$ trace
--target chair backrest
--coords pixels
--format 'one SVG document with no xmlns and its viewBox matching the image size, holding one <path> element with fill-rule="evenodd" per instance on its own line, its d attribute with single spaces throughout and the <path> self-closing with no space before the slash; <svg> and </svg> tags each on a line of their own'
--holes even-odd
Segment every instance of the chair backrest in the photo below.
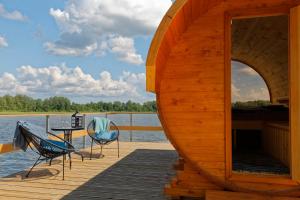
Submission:
<svg viewBox="0 0 300 200">
<path fill-rule="evenodd" d="M 51 136 L 56 137 L 57 141 L 48 139 L 48 134 L 43 127 L 42 127 L 32 124 L 25 122 L 18 122 L 18 126 L 20 130 L 21 133 L 32 150 L 38 154 L 43 156 L 47 158 L 53 158 L 53 157 L 65 154 L 68 152 L 74 152 L 75 149 L 73 145 L 59 137 L 51 133 L 49 133 Z"/>
<path fill-rule="evenodd" d="M 22 125 L 19 126 L 21 133 L 32 150 L 35 151 L 35 149 L 40 153 L 41 154 L 43 150 L 43 149 L 40 144 L 41 144 L 41 141 L 44 140 L 44 139 L 37 135 L 33 133 L 26 127 Z M 35 148 L 34 150 L 33 147 Z"/>
<path fill-rule="evenodd" d="M 93 119 L 88 125 L 87 127 L 87 131 L 90 136 L 93 136 L 95 133 L 95 124 Z"/>
<path fill-rule="evenodd" d="M 87 131 L 90 137 L 94 138 L 95 132 L 95 121 L 93 120 L 88 124 L 87 129 Z M 117 131 L 117 136 L 119 136 L 119 131 L 117 125 L 112 121 L 110 121 L 109 127 L 109 131 L 110 131 L 112 126 L 113 127 L 115 128 L 113 129 Z"/>
</svg>

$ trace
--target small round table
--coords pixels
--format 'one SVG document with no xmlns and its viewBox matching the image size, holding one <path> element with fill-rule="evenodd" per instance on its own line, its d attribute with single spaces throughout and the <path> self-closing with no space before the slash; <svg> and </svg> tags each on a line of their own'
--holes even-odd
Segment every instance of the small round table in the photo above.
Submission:
<svg viewBox="0 0 300 200">
<path fill-rule="evenodd" d="M 56 128 L 51 128 L 51 130 L 56 131 L 63 131 L 64 133 L 64 139 L 70 143 L 72 144 L 72 131 L 80 130 L 84 130 L 84 128 L 82 127 L 56 127 L 58 128 L 54 127 Z"/>
</svg>

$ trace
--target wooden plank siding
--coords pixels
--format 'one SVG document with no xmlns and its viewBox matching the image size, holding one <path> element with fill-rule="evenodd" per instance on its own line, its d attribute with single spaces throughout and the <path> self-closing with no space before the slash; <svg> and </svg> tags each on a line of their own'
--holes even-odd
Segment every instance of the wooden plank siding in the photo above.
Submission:
<svg viewBox="0 0 300 200">
<path fill-rule="evenodd" d="M 288 125 L 282 125 L 274 123 L 266 123 L 264 126 L 263 130 L 262 139 L 264 150 L 266 152 L 273 157 L 277 159 L 283 163 L 286 166 L 290 167 L 290 154 L 291 150 L 290 139 L 290 130 Z"/>
<path fill-rule="evenodd" d="M 292 173 L 292 177 L 300 182 L 300 142 L 299 144 L 300 138 L 300 97 L 300 61 L 299 57 L 300 53 L 300 33 L 299 29 L 300 17 L 300 6 L 291 9 L 290 22 L 290 57 L 291 73 L 290 71 L 291 77 L 290 76 L 291 85 L 290 89 L 291 95 L 291 99 L 290 103 L 291 111 L 290 116 L 291 114 L 291 155 Z"/>
<path fill-rule="evenodd" d="M 223 69 L 224 61 L 223 51 L 224 43 L 217 40 L 212 39 L 224 36 L 224 25 L 223 21 L 224 17 L 209 11 L 190 25 L 186 32 L 182 35 L 179 44 L 174 46 L 165 66 L 159 86 L 159 112 L 163 117 L 163 124 L 168 127 L 170 141 L 176 141 L 176 146 L 182 147 L 179 152 L 179 154 L 189 155 L 206 170 L 219 177 L 225 177 L 224 138 L 224 74 L 218 72 Z M 203 190 L 208 189 L 218 189 L 218 187 L 210 183 L 206 179 L 201 177 L 194 168 L 185 162 L 183 171 L 178 172 L 175 180 L 165 190 L 167 194 L 172 195 L 179 191 L 185 196 L 191 196 L 204 195 Z M 199 3 L 204 7 L 209 5 Z M 200 27 L 205 27 L 205 29 L 199 28 Z"/>
<path fill-rule="evenodd" d="M 198 171 L 204 171 L 223 180 L 232 180 L 238 185 L 247 188 L 272 190 L 299 184 L 286 177 L 275 179 L 266 177 L 234 179 L 231 175 L 231 95 L 230 75 L 231 47 L 230 35 L 231 17 L 237 18 L 289 14 L 289 8 L 300 4 L 300 0 L 245 0 L 241 1 L 231 0 L 222 1 L 216 0 L 208 1 L 202 0 L 175 1 L 174 6 L 178 8 L 178 12 L 167 13 L 162 22 L 154 38 L 155 45 L 150 48 L 147 61 L 147 90 L 157 93 L 158 112 L 161 122 L 167 136 L 184 161 L 183 168 L 178 169 L 177 176 L 165 187 L 165 192 L 173 196 L 181 196 L 204 197 L 206 189 L 223 189 L 212 184 L 210 180 L 203 177 Z M 299 51 L 294 58 L 299 62 Z M 148 67 L 152 69 L 148 74 Z"/>
<path fill-rule="evenodd" d="M 243 193 L 238 193 L 219 191 L 207 191 L 205 195 L 206 198 L 204 199 L 209 200 L 229 200 L 227 199 L 234 200 L 240 200 L 244 199 L 251 200 L 300 200 L 300 198 L 279 197 L 271 196 L 266 196 L 258 195 Z"/>
</svg>

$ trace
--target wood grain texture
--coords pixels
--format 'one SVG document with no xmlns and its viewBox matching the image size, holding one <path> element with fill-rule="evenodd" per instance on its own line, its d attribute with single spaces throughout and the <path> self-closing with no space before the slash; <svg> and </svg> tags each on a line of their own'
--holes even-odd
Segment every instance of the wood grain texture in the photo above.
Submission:
<svg viewBox="0 0 300 200">
<path fill-rule="evenodd" d="M 263 128 L 262 139 L 264 150 L 266 152 L 273 157 L 280 161 L 286 166 L 290 167 L 290 154 L 291 150 L 290 139 L 290 131 L 289 126 L 288 124 L 284 125 L 283 125 L 279 123 L 266 123 Z"/>
<path fill-rule="evenodd" d="M 240 200 L 244 199 L 251 200 L 300 200 L 299 198 L 280 197 L 268 196 L 264 196 L 251 194 L 243 193 L 238 193 L 219 191 L 207 191 L 205 195 L 205 199 L 208 200 L 229 200 L 227 199 L 234 200 Z"/>
<path fill-rule="evenodd" d="M 177 159 L 177 155 L 172 146 L 168 143 L 146 143 L 120 142 L 120 159 L 116 154 L 116 145 L 113 143 L 104 148 L 103 152 L 105 156 L 98 159 L 100 148 L 95 148 L 93 159 L 89 161 L 89 148 L 81 150 L 88 158 L 83 161 L 76 155 L 72 155 L 72 167 L 71 171 L 66 163 L 65 170 L 65 180 L 62 180 L 62 176 L 61 172 L 62 168 L 61 157 L 52 161 L 52 167 L 47 164 L 40 164 L 34 169 L 28 178 L 25 178 L 26 170 L 0 179 L 0 199 L 40 199 L 44 200 L 65 199 L 63 200 L 72 199 L 143 199 L 164 199 L 163 188 L 164 184 L 170 179 L 172 164 Z"/>
<path fill-rule="evenodd" d="M 230 170 L 231 138 L 227 136 L 231 135 L 231 93 L 229 81 L 230 77 L 230 68 L 231 53 L 228 38 L 231 34 L 229 17 L 246 18 L 257 16 L 274 16 L 280 14 L 287 14 L 290 8 L 300 4 L 300 0 L 245 0 L 241 1 L 231 0 L 222 1 L 214 0 L 210 1 L 202 0 L 189 0 L 184 2 L 180 1 L 173 3 L 180 9 L 171 16 L 165 16 L 161 24 L 168 23 L 168 25 L 158 29 L 161 34 L 155 35 L 154 39 L 155 47 L 150 48 L 147 64 L 151 69 L 151 73 L 147 74 L 147 84 L 150 83 L 149 91 L 156 92 L 158 105 L 159 117 L 167 136 L 182 158 L 194 162 L 192 167 L 188 162 L 184 164 L 184 168 L 171 183 L 164 189 L 168 194 L 194 196 L 203 196 L 206 189 L 211 188 L 210 180 L 203 178 L 201 174 L 197 173 L 197 169 L 202 169 L 225 180 L 230 176 Z M 268 72 L 269 76 L 276 82 L 268 84 L 271 89 L 272 84 L 284 90 L 284 93 L 272 92 L 272 98 L 280 98 L 287 97 L 286 85 L 287 75 L 280 72 L 280 68 L 271 67 L 274 71 Z M 284 185 L 290 186 L 289 179 L 276 179 L 272 184 L 256 183 L 248 183 L 246 179 L 241 186 L 272 190 L 277 189 Z M 259 48 L 268 49 L 268 45 L 261 44 Z M 282 61 L 276 58 L 276 62 L 286 63 L 286 59 Z M 195 182 L 193 186 L 188 182 L 195 178 Z M 240 40 L 251 40 L 251 35 Z M 275 48 L 270 54 L 278 55 Z M 270 76 L 273 73 L 281 74 L 281 76 Z M 257 28 L 254 24 L 253 31 Z M 266 63 L 260 62 L 265 67 Z"/>
<path fill-rule="evenodd" d="M 299 60 L 300 54 L 300 32 L 299 28 L 300 18 L 300 6 L 292 8 L 290 16 L 290 55 L 291 75 L 290 79 L 291 83 L 291 100 L 290 104 L 291 110 L 291 147 L 292 175 L 293 179 L 300 181 L 300 140 L 300 115 L 299 117 L 300 109 L 300 58 Z"/>
</svg>

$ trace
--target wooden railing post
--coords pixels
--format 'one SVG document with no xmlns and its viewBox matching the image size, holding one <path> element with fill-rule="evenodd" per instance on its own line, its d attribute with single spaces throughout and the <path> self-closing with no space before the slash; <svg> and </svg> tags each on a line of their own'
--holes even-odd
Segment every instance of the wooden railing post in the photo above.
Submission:
<svg viewBox="0 0 300 200">
<path fill-rule="evenodd" d="M 49 129 L 49 120 L 50 116 L 48 115 L 46 115 L 46 133 L 48 133 Z"/>
<path fill-rule="evenodd" d="M 130 113 L 130 126 L 132 129 L 133 124 L 132 113 Z M 130 142 L 132 142 L 132 130 L 130 130 Z"/>
<path fill-rule="evenodd" d="M 86 128 L 86 114 L 83 114 L 83 124 L 85 130 Z M 83 148 L 85 148 L 86 144 L 86 135 L 85 135 L 81 138 L 83 138 Z"/>
</svg>

